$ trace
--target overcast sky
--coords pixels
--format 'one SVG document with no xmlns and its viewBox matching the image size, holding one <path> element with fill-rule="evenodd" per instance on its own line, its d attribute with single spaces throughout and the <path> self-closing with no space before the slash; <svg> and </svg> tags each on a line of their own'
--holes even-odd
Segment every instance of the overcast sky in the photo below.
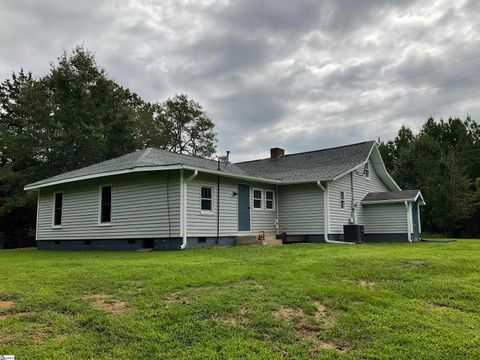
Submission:
<svg viewBox="0 0 480 360">
<path fill-rule="evenodd" d="M 267 156 L 270 147 L 284 147 L 288 153 L 311 150 L 367 140 L 393 138 L 402 123 L 417 130 L 429 115 L 446 118 L 452 116 L 480 118 L 480 1 L 360 0 L 203 1 L 133 0 L 118 1 L 84 0 L 1 0 L 0 5 L 0 78 L 4 79 L 22 67 L 42 76 L 61 52 L 82 44 L 95 53 L 98 62 L 114 80 L 150 101 L 160 101 L 181 92 L 200 102 L 215 123 L 219 141 L 218 151 L 231 150 L 233 162 Z"/>
</svg>

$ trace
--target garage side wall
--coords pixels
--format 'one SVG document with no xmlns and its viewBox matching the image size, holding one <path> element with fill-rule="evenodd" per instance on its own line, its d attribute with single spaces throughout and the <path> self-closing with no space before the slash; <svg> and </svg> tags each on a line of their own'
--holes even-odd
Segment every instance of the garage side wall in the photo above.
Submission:
<svg viewBox="0 0 480 360">
<path fill-rule="evenodd" d="M 408 228 L 407 219 L 408 211 L 403 203 L 396 203 L 394 204 L 385 204 L 365 205 L 363 208 L 364 223 L 367 236 L 367 241 L 407 241 Z"/>
</svg>

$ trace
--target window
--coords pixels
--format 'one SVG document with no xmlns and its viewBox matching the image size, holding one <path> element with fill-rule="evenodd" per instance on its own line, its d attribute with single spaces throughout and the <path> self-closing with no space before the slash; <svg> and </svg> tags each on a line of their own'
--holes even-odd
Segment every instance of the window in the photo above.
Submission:
<svg viewBox="0 0 480 360">
<path fill-rule="evenodd" d="M 206 243 L 206 237 L 199 237 L 198 239 L 198 243 Z"/>
<path fill-rule="evenodd" d="M 262 191 L 263 190 L 255 189 L 253 191 L 253 203 L 254 209 L 262 209 Z"/>
<path fill-rule="evenodd" d="M 54 243 L 56 245 L 60 245 L 60 241 L 59 240 L 55 240 Z"/>
<path fill-rule="evenodd" d="M 202 186 L 201 189 L 201 210 L 204 211 L 213 211 L 213 187 L 209 186 Z"/>
<path fill-rule="evenodd" d="M 86 245 L 91 245 L 91 240 L 85 240 L 84 243 Z"/>
<path fill-rule="evenodd" d="M 266 190 L 265 193 L 265 201 L 266 201 L 265 205 L 266 209 L 271 210 L 275 209 L 274 208 L 274 191 L 270 190 Z"/>
<path fill-rule="evenodd" d="M 345 194 L 342 190 L 340 193 L 340 205 L 341 209 L 344 209 L 345 207 Z"/>
<path fill-rule="evenodd" d="M 369 164 L 370 163 L 366 163 L 364 169 L 364 173 L 366 178 L 369 178 L 370 177 Z"/>
<path fill-rule="evenodd" d="M 100 224 L 110 224 L 111 222 L 111 204 L 112 188 L 109 184 L 108 186 L 102 186 L 101 189 L 101 193 L 100 214 Z"/>
<path fill-rule="evenodd" d="M 59 192 L 54 194 L 54 211 L 53 226 L 56 227 L 61 227 L 62 221 L 63 200 L 63 193 Z"/>
<path fill-rule="evenodd" d="M 135 244 L 136 242 L 136 240 L 134 239 L 128 239 L 127 242 L 129 244 Z"/>
</svg>

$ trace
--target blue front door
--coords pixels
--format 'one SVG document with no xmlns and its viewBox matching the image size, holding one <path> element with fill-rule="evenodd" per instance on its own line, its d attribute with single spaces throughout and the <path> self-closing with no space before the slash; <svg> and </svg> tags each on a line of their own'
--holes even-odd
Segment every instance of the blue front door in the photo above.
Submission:
<svg viewBox="0 0 480 360">
<path fill-rule="evenodd" d="M 238 184 L 238 231 L 250 231 L 250 189 L 249 185 Z"/>
</svg>

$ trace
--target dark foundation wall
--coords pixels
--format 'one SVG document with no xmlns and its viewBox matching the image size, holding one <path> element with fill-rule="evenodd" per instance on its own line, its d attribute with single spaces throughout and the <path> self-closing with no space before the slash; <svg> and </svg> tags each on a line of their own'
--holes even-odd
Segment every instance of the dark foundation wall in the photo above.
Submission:
<svg viewBox="0 0 480 360">
<path fill-rule="evenodd" d="M 79 251 L 98 250 L 102 250 L 113 251 L 117 250 L 122 251 L 135 251 L 144 248 L 153 248 L 156 250 L 179 250 L 182 242 L 182 238 L 173 238 L 169 239 L 110 239 L 106 240 L 102 239 L 82 240 L 43 240 L 37 241 L 37 246 L 39 250 Z"/>
<path fill-rule="evenodd" d="M 365 234 L 365 242 L 408 242 L 408 238 L 407 233 L 381 233 L 377 234 Z M 286 242 L 289 243 L 297 242 L 316 243 L 325 243 L 324 234 L 319 234 L 315 235 L 286 235 Z M 344 234 L 329 234 L 328 237 L 329 240 L 342 241 L 344 240 Z"/>
<path fill-rule="evenodd" d="M 80 251 L 97 250 L 118 251 L 135 251 L 144 248 L 153 248 L 156 250 L 181 250 L 182 238 L 161 238 L 159 239 L 113 239 L 105 240 L 101 239 L 85 240 L 45 240 L 37 241 L 38 250 Z M 235 243 L 235 237 L 189 237 L 187 240 L 187 249 L 217 246 L 233 246 Z"/>
</svg>

